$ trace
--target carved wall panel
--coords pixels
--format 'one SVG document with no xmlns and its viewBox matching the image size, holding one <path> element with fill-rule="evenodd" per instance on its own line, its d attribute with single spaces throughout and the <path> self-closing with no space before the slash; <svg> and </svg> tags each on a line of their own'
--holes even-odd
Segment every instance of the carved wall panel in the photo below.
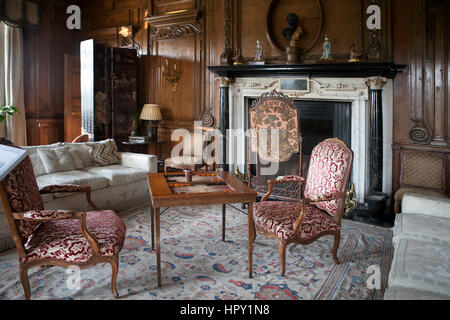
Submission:
<svg viewBox="0 0 450 320">
<path fill-rule="evenodd" d="M 401 0 L 392 2 L 392 30 L 393 58 L 396 63 L 403 63 L 408 65 L 408 70 L 397 77 L 394 86 L 394 151 L 393 192 L 399 187 L 400 164 L 399 152 L 403 149 L 421 150 L 445 154 L 448 160 L 450 156 L 450 112 L 449 108 L 450 44 L 450 2 L 442 0 L 427 1 L 423 0 Z"/>
</svg>

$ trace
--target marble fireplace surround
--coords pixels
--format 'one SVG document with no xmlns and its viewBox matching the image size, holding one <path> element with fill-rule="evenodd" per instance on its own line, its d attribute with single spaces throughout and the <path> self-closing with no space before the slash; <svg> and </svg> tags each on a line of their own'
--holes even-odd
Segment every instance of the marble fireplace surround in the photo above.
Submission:
<svg viewBox="0 0 450 320">
<path fill-rule="evenodd" d="M 365 203 L 365 196 L 368 192 L 369 176 L 369 85 L 373 88 L 374 84 L 385 84 L 382 88 L 382 102 L 383 152 L 383 164 L 382 191 L 390 195 L 392 184 L 392 155 L 393 113 L 393 80 L 382 77 L 358 78 L 318 77 L 288 76 L 264 77 L 238 77 L 229 82 L 229 128 L 245 130 L 248 112 L 248 98 L 257 98 L 263 93 L 275 89 L 295 100 L 309 100 L 347 102 L 351 102 L 351 148 L 354 153 L 352 180 L 354 184 L 358 202 Z M 245 159 L 246 151 L 245 138 L 242 134 L 229 140 L 227 159 L 232 171 L 237 165 L 242 173 L 246 170 Z M 280 90 L 280 79 L 304 79 L 308 79 L 309 87 L 307 91 L 285 90 Z"/>
</svg>

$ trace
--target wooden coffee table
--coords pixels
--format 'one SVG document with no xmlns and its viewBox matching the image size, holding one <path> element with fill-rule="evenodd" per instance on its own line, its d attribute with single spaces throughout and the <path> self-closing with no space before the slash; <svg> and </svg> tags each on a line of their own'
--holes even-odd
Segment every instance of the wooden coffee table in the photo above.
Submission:
<svg viewBox="0 0 450 320">
<path fill-rule="evenodd" d="M 225 241 L 225 228 L 226 204 L 237 203 L 248 203 L 248 226 L 249 262 L 249 277 L 252 278 L 252 257 L 253 241 L 255 233 L 253 218 L 253 204 L 256 200 L 257 193 L 252 189 L 238 179 L 229 172 L 209 172 L 199 171 L 192 174 L 192 182 L 186 183 L 185 177 L 183 172 L 162 173 L 151 173 L 147 174 L 151 200 L 151 226 L 152 250 L 155 250 L 154 244 L 154 225 L 156 225 L 156 247 L 157 267 L 158 287 L 161 287 L 161 259 L 160 236 L 160 208 L 165 207 L 222 204 L 222 241 Z"/>
</svg>

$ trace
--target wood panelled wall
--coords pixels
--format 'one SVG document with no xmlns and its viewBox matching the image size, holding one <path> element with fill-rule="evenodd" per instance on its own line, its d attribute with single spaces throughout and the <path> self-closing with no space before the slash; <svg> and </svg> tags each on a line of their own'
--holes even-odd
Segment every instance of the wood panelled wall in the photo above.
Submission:
<svg viewBox="0 0 450 320">
<path fill-rule="evenodd" d="M 77 53 L 78 48 L 76 38 L 76 32 L 68 30 L 66 26 L 66 8 L 71 4 L 77 4 L 78 1 L 43 1 L 40 2 L 40 30 L 24 30 L 24 93 L 27 124 L 27 135 L 28 145 L 35 145 L 52 143 L 64 140 L 64 55 Z"/>
<path fill-rule="evenodd" d="M 450 34 L 448 1 L 441 0 L 253 0 L 80 0 L 82 11 L 82 39 L 91 37 L 114 45 L 118 27 L 132 25 L 135 41 L 139 43 L 141 54 L 139 70 L 140 105 L 147 103 L 158 103 L 161 107 L 164 120 L 159 131 L 169 139 L 173 128 L 192 128 L 193 120 L 199 120 L 202 111 L 211 108 L 215 119 L 214 126 L 218 127 L 219 113 L 219 86 L 217 78 L 205 67 L 229 62 L 239 48 L 247 61 L 255 56 L 256 40 L 261 40 L 264 47 L 264 54 L 270 62 L 283 61 L 283 53 L 268 39 L 267 16 L 283 16 L 292 10 L 300 16 L 300 22 L 307 32 L 313 33 L 312 21 L 317 18 L 311 8 L 320 2 L 323 14 L 323 24 L 319 39 L 306 54 L 304 62 L 314 62 L 321 53 L 324 34 L 329 35 L 332 45 L 332 55 L 340 62 L 347 61 L 352 42 L 364 49 L 363 60 L 392 61 L 409 67 L 394 80 L 394 154 L 393 191 L 397 190 L 400 170 L 399 149 L 414 149 L 448 154 L 450 150 L 449 76 L 449 40 Z M 62 86 L 63 52 L 73 52 L 73 34 L 63 30 L 62 23 L 67 16 L 63 10 L 68 3 L 64 1 L 48 1 L 44 8 L 41 31 L 29 37 L 25 44 L 27 50 L 31 52 L 27 58 L 30 78 L 26 83 L 27 110 L 30 119 L 53 118 L 63 120 Z M 368 16 L 365 12 L 368 4 L 377 3 L 381 8 L 382 24 L 379 34 L 370 34 L 365 25 Z M 161 66 L 166 66 L 166 58 L 171 68 L 176 64 L 181 76 L 177 89 L 173 91 L 170 83 L 163 76 Z M 194 21 L 190 29 L 176 28 L 189 24 L 192 12 L 199 12 L 198 20 Z M 181 13 L 170 16 L 166 14 L 178 10 L 186 10 L 185 21 L 179 20 Z M 158 26 L 171 25 L 165 29 L 166 34 L 157 34 Z M 287 22 L 283 21 L 273 27 L 278 30 L 287 26 Z M 163 154 L 167 155 L 170 150 L 170 144 L 166 144 Z M 278 6 L 274 13 L 269 10 L 274 2 Z"/>
<path fill-rule="evenodd" d="M 450 167 L 449 163 L 450 149 L 450 112 L 449 108 L 450 90 L 450 2 L 443 0 L 393 0 L 392 12 L 393 28 L 392 32 L 393 52 L 393 58 L 396 63 L 408 65 L 407 71 L 398 75 L 394 83 L 394 158 L 393 187 L 394 191 L 398 188 L 400 171 L 400 150 L 414 150 L 434 152 L 447 155 L 447 194 L 450 194 Z"/>
</svg>

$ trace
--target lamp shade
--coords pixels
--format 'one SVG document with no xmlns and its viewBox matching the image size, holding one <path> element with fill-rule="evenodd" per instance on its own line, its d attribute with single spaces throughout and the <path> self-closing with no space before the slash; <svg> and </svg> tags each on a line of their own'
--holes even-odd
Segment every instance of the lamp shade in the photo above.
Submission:
<svg viewBox="0 0 450 320">
<path fill-rule="evenodd" d="M 145 104 L 141 112 L 140 117 L 141 120 L 148 120 L 155 121 L 162 120 L 162 116 L 157 104 Z"/>
</svg>

